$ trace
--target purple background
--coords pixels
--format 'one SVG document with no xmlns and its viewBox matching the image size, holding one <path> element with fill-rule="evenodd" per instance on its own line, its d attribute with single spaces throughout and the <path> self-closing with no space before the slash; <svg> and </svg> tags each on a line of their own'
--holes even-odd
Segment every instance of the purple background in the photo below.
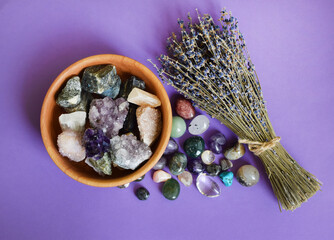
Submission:
<svg viewBox="0 0 334 240">
<path fill-rule="evenodd" d="M 333 125 L 334 119 L 333 106 L 334 94 L 333 39 L 334 1 L 265 1 L 201 1 L 197 0 L 131 1 L 76 1 L 72 0 L 56 1 L 18 1 L 0 0 L 0 70 L 1 74 L 0 101 L 1 116 L 0 155 L 0 239 L 317 239 L 332 239 L 334 235 L 333 206 Z M 39 115 L 44 95 L 54 78 L 64 69 L 75 61 L 94 54 L 113 53 L 132 57 L 154 70 L 146 59 L 155 57 L 164 51 L 165 41 L 170 32 L 179 30 L 176 21 L 178 17 L 184 18 L 189 10 L 194 15 L 196 6 L 203 13 L 210 13 L 217 19 L 220 9 L 225 6 L 238 18 L 261 82 L 271 121 L 284 146 L 300 164 L 324 182 L 323 191 L 318 193 L 294 212 L 279 212 L 277 203 L 259 160 L 248 154 L 236 163 L 233 172 L 244 163 L 254 164 L 261 172 L 261 181 L 253 188 L 245 188 L 236 182 L 228 189 L 219 181 L 223 195 L 214 199 L 207 198 L 198 193 L 194 185 L 188 188 L 181 184 L 181 193 L 177 201 L 168 201 L 160 194 L 161 185 L 153 183 L 150 172 L 142 182 L 133 184 L 126 190 L 115 188 L 97 188 L 84 185 L 73 180 L 61 172 L 48 156 L 41 139 L 39 127 Z M 136 199 L 133 191 L 142 184 L 152 192 L 150 199 L 144 202 Z M 236 138 L 230 131 L 212 119 L 209 134 L 218 129 L 227 135 L 231 144 Z M 166 88 L 172 99 L 175 94 L 171 88 Z"/>
</svg>

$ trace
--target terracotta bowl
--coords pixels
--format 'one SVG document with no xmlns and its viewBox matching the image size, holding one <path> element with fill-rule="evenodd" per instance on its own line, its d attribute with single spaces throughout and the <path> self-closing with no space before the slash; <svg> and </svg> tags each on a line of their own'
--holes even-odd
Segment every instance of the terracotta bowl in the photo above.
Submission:
<svg viewBox="0 0 334 240">
<path fill-rule="evenodd" d="M 98 55 L 85 58 L 73 64 L 66 69 L 54 80 L 45 97 L 41 112 L 40 121 L 41 133 L 44 144 L 49 155 L 54 162 L 65 174 L 78 181 L 85 184 L 98 187 L 110 187 L 119 186 L 133 181 L 145 174 L 155 165 L 162 155 L 166 147 L 170 137 L 172 122 L 172 114 L 170 102 L 167 94 L 159 79 L 146 67 L 142 64 L 132 59 L 123 56 L 108 54 Z M 91 168 L 82 161 L 78 163 L 72 161 L 67 158 L 60 155 L 58 151 L 57 142 L 57 137 L 61 132 L 60 126 L 57 118 L 64 112 L 56 103 L 55 99 L 67 80 L 72 76 L 82 74 L 83 69 L 90 66 L 100 64 L 112 64 L 116 66 L 117 72 L 123 81 L 133 75 L 145 81 L 148 92 L 155 94 L 161 101 L 160 109 L 162 113 L 162 131 L 159 138 L 151 148 L 153 153 L 150 159 L 142 164 L 135 171 L 127 170 L 122 170 L 114 168 L 111 176 L 104 177 L 100 176 Z"/>
</svg>

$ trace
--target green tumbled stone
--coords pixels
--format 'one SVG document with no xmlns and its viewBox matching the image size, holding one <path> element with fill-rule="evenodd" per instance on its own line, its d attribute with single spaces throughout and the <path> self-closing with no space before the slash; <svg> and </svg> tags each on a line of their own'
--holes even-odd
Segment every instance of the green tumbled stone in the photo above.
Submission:
<svg viewBox="0 0 334 240">
<path fill-rule="evenodd" d="M 169 167 L 170 172 L 174 175 L 178 175 L 182 173 L 185 169 L 187 165 L 187 158 L 185 154 L 177 152 L 173 156 L 170 160 L 168 165 Z"/>
<path fill-rule="evenodd" d="M 162 192 L 165 198 L 171 200 L 175 200 L 179 196 L 180 190 L 180 185 L 178 181 L 172 178 L 166 181 L 163 186 Z"/>
<path fill-rule="evenodd" d="M 186 125 L 185 121 L 181 117 L 175 116 L 174 116 L 172 120 L 172 126 L 171 137 L 174 138 L 178 138 L 182 136 L 185 133 L 186 129 Z"/>
<path fill-rule="evenodd" d="M 185 141 L 183 146 L 184 150 L 189 157 L 194 158 L 195 158 L 201 155 L 202 152 L 204 151 L 205 145 L 203 138 L 199 136 L 195 136 L 189 138 Z"/>
</svg>

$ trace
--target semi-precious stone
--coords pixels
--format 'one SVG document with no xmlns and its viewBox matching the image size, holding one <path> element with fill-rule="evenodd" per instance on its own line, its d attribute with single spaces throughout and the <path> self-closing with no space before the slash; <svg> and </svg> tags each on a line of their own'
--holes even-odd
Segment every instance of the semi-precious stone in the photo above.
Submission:
<svg viewBox="0 0 334 240">
<path fill-rule="evenodd" d="M 174 153 L 173 157 L 170 159 L 168 164 L 170 172 L 174 175 L 178 175 L 182 173 L 185 169 L 187 165 L 187 158 L 185 154 L 178 152 L 176 153 Z"/>
<path fill-rule="evenodd" d="M 110 153 L 105 153 L 101 159 L 97 160 L 96 160 L 92 158 L 86 158 L 85 163 L 87 164 L 95 170 L 99 175 L 103 176 L 112 174 L 112 170 Z"/>
<path fill-rule="evenodd" d="M 260 176 L 258 170 L 254 166 L 250 165 L 244 165 L 238 169 L 236 177 L 239 183 L 244 186 L 249 187 L 254 185 L 258 183 Z"/>
<path fill-rule="evenodd" d="M 103 157 L 105 153 L 109 151 L 110 149 L 110 139 L 107 137 L 105 135 L 101 129 L 95 129 L 87 128 L 84 133 L 83 139 L 83 143 L 85 147 L 87 157 L 97 160 Z"/>
<path fill-rule="evenodd" d="M 165 182 L 163 186 L 162 191 L 164 197 L 169 200 L 173 200 L 177 199 L 180 193 L 180 185 L 178 181 L 172 178 Z"/>
<path fill-rule="evenodd" d="M 67 130 L 58 135 L 57 141 L 58 149 L 59 147 L 59 152 L 62 156 L 67 157 L 71 160 L 77 162 L 84 160 L 86 156 L 86 152 L 81 140 L 82 138 L 82 134 L 78 132 Z"/>
<path fill-rule="evenodd" d="M 205 145 L 203 138 L 199 136 L 194 136 L 189 138 L 184 142 L 183 146 L 185 153 L 191 158 L 195 158 L 201 155 L 202 152 L 204 151 Z"/>
<path fill-rule="evenodd" d="M 143 180 L 145 178 L 145 174 L 143 175 L 137 179 L 136 178 L 135 182 L 139 182 Z"/>
<path fill-rule="evenodd" d="M 137 126 L 136 111 L 138 107 L 139 106 L 130 103 L 128 113 L 123 124 L 123 128 L 120 131 L 121 134 L 127 133 L 129 132 L 133 132 L 137 130 Z"/>
<path fill-rule="evenodd" d="M 202 160 L 204 164 L 208 165 L 212 164 L 215 160 L 215 156 L 213 152 L 209 150 L 206 150 L 202 152 L 201 157 Z"/>
<path fill-rule="evenodd" d="M 154 170 L 158 170 L 162 169 L 166 166 L 167 160 L 168 159 L 164 156 L 163 155 L 155 165 L 153 168 Z"/>
<path fill-rule="evenodd" d="M 134 76 L 129 77 L 126 81 L 122 82 L 120 92 L 118 97 L 122 97 L 126 99 L 134 87 L 144 90 L 145 90 L 145 82 L 142 80 Z"/>
<path fill-rule="evenodd" d="M 199 159 L 191 159 L 193 160 L 188 160 L 187 168 L 191 173 L 195 174 L 199 174 L 203 172 L 205 168 L 202 161 Z"/>
<path fill-rule="evenodd" d="M 174 116 L 172 119 L 172 124 L 171 137 L 174 138 L 178 138 L 182 136 L 185 133 L 186 129 L 186 125 L 185 120 L 178 116 Z"/>
<path fill-rule="evenodd" d="M 85 129 L 86 117 L 86 112 L 82 111 L 78 111 L 76 112 L 65 114 L 61 114 L 59 117 L 59 122 L 62 130 L 64 131 L 68 130 L 77 131 L 82 131 Z"/>
<path fill-rule="evenodd" d="M 228 187 L 232 185 L 233 181 L 233 176 L 234 176 L 233 172 L 227 171 L 225 172 L 221 172 L 219 175 L 219 177 L 226 187 Z"/>
<path fill-rule="evenodd" d="M 222 158 L 224 159 L 221 159 L 220 163 L 222 168 L 222 171 L 225 171 L 233 167 L 233 164 L 230 160 L 226 159 Z"/>
<path fill-rule="evenodd" d="M 182 172 L 179 176 L 178 174 L 178 178 L 186 187 L 187 185 L 187 187 L 191 185 L 193 181 L 193 178 L 191 173 L 187 171 Z"/>
<path fill-rule="evenodd" d="M 175 140 L 171 138 L 170 138 L 164 153 L 164 155 L 166 155 L 174 153 L 178 151 L 179 147 Z"/>
<path fill-rule="evenodd" d="M 136 195 L 139 200 L 147 200 L 149 198 L 150 194 L 148 190 L 144 187 L 141 187 L 136 190 Z"/>
<path fill-rule="evenodd" d="M 221 166 L 217 164 L 213 163 L 211 164 L 206 166 L 206 172 L 211 176 L 217 176 L 221 171 Z"/>
<path fill-rule="evenodd" d="M 154 172 L 153 177 L 153 181 L 157 183 L 164 182 L 171 178 L 171 175 L 168 173 L 162 170 L 158 170 Z"/>
<path fill-rule="evenodd" d="M 72 107 L 64 108 L 65 111 L 69 113 L 77 111 L 83 111 L 88 112 L 89 108 L 88 110 L 90 104 L 93 99 L 92 94 L 87 92 L 83 90 L 81 92 L 81 100 L 79 104 L 74 107 Z"/>
<path fill-rule="evenodd" d="M 127 188 L 128 186 L 129 188 L 130 183 L 129 183 L 122 185 L 118 186 L 118 188 L 123 189 Z"/>
<path fill-rule="evenodd" d="M 129 95 L 128 96 L 127 101 L 134 104 L 141 106 L 144 106 L 157 107 L 161 105 L 161 103 L 158 97 L 154 95 L 139 88 L 133 88 Z"/>
<path fill-rule="evenodd" d="M 178 115 L 184 119 L 192 119 L 195 115 L 195 109 L 192 104 L 190 100 L 186 99 L 183 97 L 179 97 L 176 101 L 175 106 L 175 110 Z"/>
<path fill-rule="evenodd" d="M 244 145 L 240 143 L 236 143 L 232 148 L 227 149 L 224 153 L 225 158 L 229 160 L 236 160 L 240 158 L 245 154 L 245 150 Z"/>
<path fill-rule="evenodd" d="M 64 108 L 69 108 L 77 106 L 80 103 L 81 99 L 81 86 L 80 79 L 78 76 L 74 76 L 67 81 L 65 86 L 57 97 L 56 102 L 58 105 Z"/>
<path fill-rule="evenodd" d="M 200 193 L 208 197 L 217 197 L 221 194 L 221 190 L 219 186 L 212 178 L 208 176 L 204 173 L 200 173 L 202 174 L 199 174 L 196 180 L 196 186 Z"/>
<path fill-rule="evenodd" d="M 210 122 L 208 118 L 204 115 L 197 115 L 190 123 L 188 129 L 189 133 L 193 135 L 199 135 L 203 133 L 209 128 Z"/>
<path fill-rule="evenodd" d="M 222 133 L 218 132 L 217 132 L 210 137 L 209 142 L 209 146 L 210 150 L 214 152 L 215 154 L 219 154 L 222 153 L 222 146 L 226 143 L 226 139 L 224 135 Z"/>
</svg>

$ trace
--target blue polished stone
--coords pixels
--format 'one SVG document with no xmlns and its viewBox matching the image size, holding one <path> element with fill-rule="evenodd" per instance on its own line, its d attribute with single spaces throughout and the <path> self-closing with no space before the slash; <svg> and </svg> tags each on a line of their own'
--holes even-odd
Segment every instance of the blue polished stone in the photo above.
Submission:
<svg viewBox="0 0 334 240">
<path fill-rule="evenodd" d="M 228 187 L 232 185 L 233 181 L 233 176 L 234 176 L 233 172 L 227 171 L 225 172 L 221 172 L 219 175 L 219 177 L 226 187 Z"/>
</svg>

